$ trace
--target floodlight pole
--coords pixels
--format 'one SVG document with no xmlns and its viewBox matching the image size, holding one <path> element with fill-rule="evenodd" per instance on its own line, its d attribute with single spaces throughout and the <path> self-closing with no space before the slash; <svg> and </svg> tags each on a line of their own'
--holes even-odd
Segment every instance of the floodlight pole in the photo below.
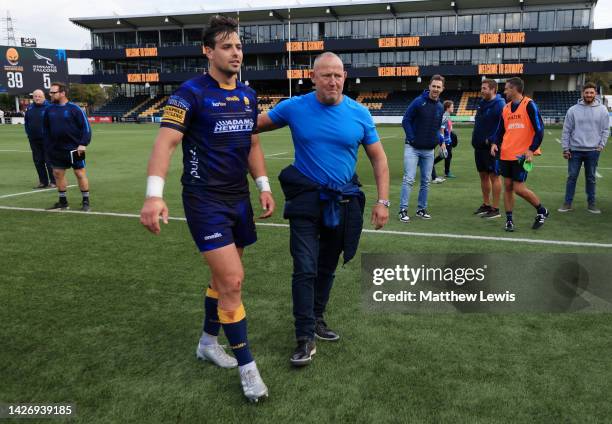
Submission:
<svg viewBox="0 0 612 424">
<path fill-rule="evenodd" d="M 291 56 L 291 21 L 290 8 L 288 8 L 288 66 L 289 70 L 288 74 L 289 88 L 289 98 L 293 97 L 292 96 L 292 77 Z"/>
</svg>

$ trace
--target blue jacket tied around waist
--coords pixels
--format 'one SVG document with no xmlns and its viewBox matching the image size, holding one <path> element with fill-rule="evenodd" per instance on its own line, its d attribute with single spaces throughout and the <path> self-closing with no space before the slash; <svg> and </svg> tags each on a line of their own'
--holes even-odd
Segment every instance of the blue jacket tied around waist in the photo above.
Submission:
<svg viewBox="0 0 612 424">
<path fill-rule="evenodd" d="M 344 264 L 350 261 L 356 253 L 363 225 L 363 213 L 365 209 L 365 194 L 359 189 L 360 184 L 356 174 L 351 181 L 344 185 L 330 184 L 326 186 L 322 186 L 305 176 L 292 164 L 280 171 L 279 180 L 286 199 L 283 218 L 287 219 L 298 218 L 306 218 L 317 219 L 321 217 L 325 227 L 338 229 L 338 236 L 343 237 L 343 250 Z M 341 215 L 340 202 L 347 201 L 347 212 L 343 226 L 339 227 Z"/>
</svg>

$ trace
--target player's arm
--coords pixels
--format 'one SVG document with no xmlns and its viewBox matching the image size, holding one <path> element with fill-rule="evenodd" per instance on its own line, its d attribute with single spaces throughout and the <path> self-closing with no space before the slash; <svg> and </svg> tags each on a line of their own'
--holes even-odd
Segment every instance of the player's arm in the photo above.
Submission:
<svg viewBox="0 0 612 424">
<path fill-rule="evenodd" d="M 163 199 L 163 189 L 167 173 L 169 168 L 172 155 L 177 147 L 181 142 L 183 137 L 183 133 L 177 130 L 171 128 L 161 127 L 158 133 L 149 161 L 147 171 L 147 181 L 146 198 L 141 213 L 140 221 L 151 232 L 158 235 L 160 231 L 159 219 L 160 215 L 166 225 L 168 222 L 168 209 L 166 204 Z"/>
<path fill-rule="evenodd" d="M 402 122 L 402 126 L 404 130 L 406 136 L 406 140 L 411 142 L 415 140 L 415 135 L 413 125 L 413 121 L 415 118 L 417 109 L 417 105 L 416 100 L 413 100 L 408 107 L 403 117 Z"/>
<path fill-rule="evenodd" d="M 367 155 L 372 165 L 377 188 L 378 200 L 384 201 L 388 201 L 389 197 L 389 171 L 387 158 L 381 142 L 374 143 L 365 145 L 364 147 Z M 389 214 L 388 205 L 382 203 L 377 201 L 372 210 L 371 222 L 377 230 L 381 228 L 387 223 Z"/>
<path fill-rule="evenodd" d="M 574 117 L 572 107 L 566 113 L 563 126 L 561 141 L 563 156 L 566 159 L 570 159 L 571 155 L 569 146 L 570 142 L 571 135 L 574 129 Z"/>
<path fill-rule="evenodd" d="M 532 126 L 535 132 L 531 145 L 525 153 L 525 158 L 527 161 L 531 161 L 533 157 L 533 153 L 539 148 L 543 140 L 544 134 L 544 125 L 539 111 L 537 107 L 533 101 L 530 101 L 527 105 L 526 109 Z"/>
<path fill-rule="evenodd" d="M 494 134 L 490 150 L 490 153 L 492 156 L 496 156 L 502 141 L 505 133 L 505 129 L 503 117 L 500 117 L 498 124 L 497 129 Z"/>
<path fill-rule="evenodd" d="M 80 155 L 81 152 L 86 150 L 86 146 L 90 143 L 91 139 L 91 128 L 88 121 L 84 111 L 79 107 L 75 105 L 74 115 L 77 122 L 81 130 L 81 136 L 77 150 L 79 153 L 76 154 Z"/>
<path fill-rule="evenodd" d="M 268 218 L 273 214 L 275 207 L 275 203 L 271 191 L 266 169 L 263 151 L 257 134 L 253 134 L 251 138 L 251 148 L 248 159 L 248 163 L 249 171 L 256 184 L 257 188 L 260 193 L 259 197 L 260 203 L 264 212 L 258 218 Z"/>
</svg>

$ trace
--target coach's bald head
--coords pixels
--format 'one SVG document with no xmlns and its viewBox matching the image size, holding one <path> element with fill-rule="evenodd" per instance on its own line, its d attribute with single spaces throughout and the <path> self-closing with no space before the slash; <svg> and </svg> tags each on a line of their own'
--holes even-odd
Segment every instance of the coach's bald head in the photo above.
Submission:
<svg viewBox="0 0 612 424">
<path fill-rule="evenodd" d="M 45 96 L 43 91 L 39 89 L 37 89 L 33 91 L 32 96 L 34 102 L 39 105 L 43 104 L 45 101 Z"/>
<path fill-rule="evenodd" d="M 339 104 L 342 100 L 342 94 L 344 82 L 346 78 L 346 72 L 344 69 L 343 63 L 339 56 L 331 52 L 324 52 L 315 59 L 311 76 L 312 81 L 315 86 L 317 99 L 322 103 L 326 105 L 332 105 Z"/>
</svg>

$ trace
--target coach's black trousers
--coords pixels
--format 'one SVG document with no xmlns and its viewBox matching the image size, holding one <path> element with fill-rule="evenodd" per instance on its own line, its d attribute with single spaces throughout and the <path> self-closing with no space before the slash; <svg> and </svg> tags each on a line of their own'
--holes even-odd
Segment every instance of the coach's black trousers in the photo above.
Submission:
<svg viewBox="0 0 612 424">
<path fill-rule="evenodd" d="M 36 140 L 29 140 L 30 146 L 31 148 L 33 161 L 37 172 L 40 184 L 49 185 L 50 183 L 55 184 L 55 179 L 53 175 L 52 167 L 48 162 L 46 158 L 44 146 L 44 142 L 42 139 Z"/>
</svg>

